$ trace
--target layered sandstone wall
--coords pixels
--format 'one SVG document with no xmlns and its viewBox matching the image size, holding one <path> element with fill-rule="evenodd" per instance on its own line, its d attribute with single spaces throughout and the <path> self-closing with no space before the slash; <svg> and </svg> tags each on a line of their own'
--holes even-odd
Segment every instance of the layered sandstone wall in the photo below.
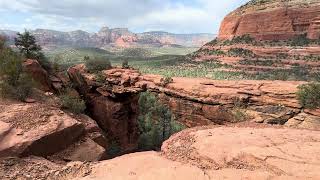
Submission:
<svg viewBox="0 0 320 180">
<path fill-rule="evenodd" d="M 248 4 L 239 8 L 225 17 L 221 25 L 218 38 L 223 40 L 228 39 L 232 39 L 233 37 L 248 34 L 260 40 L 285 40 L 301 34 L 307 34 L 310 39 L 319 39 L 320 37 L 319 21 L 320 7 L 320 2 L 315 0 L 309 0 L 305 1 L 297 0 L 288 1 L 287 4 L 283 3 L 279 0 L 271 0 L 269 1 L 253 4 L 254 1 L 249 2 Z"/>
</svg>

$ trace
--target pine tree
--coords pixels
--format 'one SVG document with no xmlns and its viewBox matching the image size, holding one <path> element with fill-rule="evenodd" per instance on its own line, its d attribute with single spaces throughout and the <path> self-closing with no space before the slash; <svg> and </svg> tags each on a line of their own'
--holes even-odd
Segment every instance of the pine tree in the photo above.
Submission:
<svg viewBox="0 0 320 180">
<path fill-rule="evenodd" d="M 145 92 L 140 94 L 139 102 L 139 106 L 140 114 L 138 119 L 139 129 L 140 129 L 139 148 L 141 150 L 159 150 L 163 142 L 169 138 L 173 134 L 185 128 L 182 125 L 173 120 L 172 114 L 169 108 L 161 103 L 157 100 L 156 96 L 149 92 Z"/>
<path fill-rule="evenodd" d="M 45 70 L 50 71 L 52 70 L 51 65 L 51 64 L 41 51 L 42 50 L 41 46 L 36 43 L 36 39 L 35 38 L 30 32 L 26 31 L 23 33 L 17 33 L 18 38 L 15 38 L 15 46 L 19 49 L 21 54 L 26 58 L 32 59 L 36 59 Z"/>
<path fill-rule="evenodd" d="M 31 32 L 26 31 L 23 33 L 18 33 L 17 36 L 19 37 L 15 38 L 15 43 L 16 47 L 20 50 L 20 53 L 24 55 L 27 58 L 35 59 L 39 59 L 42 55 L 40 46 L 36 44 L 36 41 L 34 36 L 29 33 Z"/>
</svg>

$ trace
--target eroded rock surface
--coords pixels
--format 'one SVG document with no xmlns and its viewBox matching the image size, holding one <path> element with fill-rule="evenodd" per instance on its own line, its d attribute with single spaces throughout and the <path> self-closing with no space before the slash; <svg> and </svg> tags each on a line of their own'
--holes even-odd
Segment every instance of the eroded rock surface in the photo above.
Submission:
<svg viewBox="0 0 320 180">
<path fill-rule="evenodd" d="M 97 82 L 95 75 L 87 72 L 84 65 L 78 65 L 69 69 L 68 72 L 71 80 L 80 94 L 84 97 L 87 103 L 87 108 L 91 116 L 106 133 L 110 141 L 116 143 L 125 151 L 131 151 L 135 149 L 138 138 L 138 127 L 137 123 L 138 109 L 138 95 L 139 89 L 134 90 L 127 86 L 128 90 L 122 86 L 118 86 L 117 82 L 113 82 L 112 76 L 109 77 L 108 84 Z"/>
<path fill-rule="evenodd" d="M 203 78 L 173 78 L 173 82 L 163 87 L 161 82 L 162 76 L 156 75 L 142 75 L 137 70 L 116 68 L 104 71 L 106 78 L 105 82 L 96 82 L 94 74 L 88 73 L 83 65 L 79 65 L 72 68 L 69 72 L 71 79 L 79 84 L 83 84 L 82 89 L 78 90 L 85 95 L 91 97 L 89 102 L 100 106 L 92 106 L 92 112 L 99 111 L 100 114 L 111 114 L 115 118 L 120 107 L 125 106 L 124 100 L 118 107 L 109 105 L 115 104 L 109 99 L 134 96 L 140 92 L 147 90 L 152 91 L 159 95 L 160 100 L 166 104 L 168 104 L 175 115 L 176 119 L 189 127 L 214 124 L 225 124 L 239 121 L 234 111 L 239 107 L 243 108 L 248 120 L 259 123 L 276 124 L 284 125 L 291 119 L 288 126 L 314 129 L 319 129 L 319 115 L 315 115 L 306 110 L 305 113 L 306 118 L 299 118 L 301 122 L 305 120 L 313 122 L 305 126 L 300 123 L 292 123 L 293 118 L 303 111 L 296 97 L 297 87 L 306 82 L 292 81 L 259 81 L 253 80 L 231 81 L 211 80 Z M 135 126 L 135 122 L 130 119 L 129 121 L 120 121 L 126 126 L 130 123 Z M 113 118 L 102 118 L 109 116 L 104 115 L 99 119 L 107 121 Z M 131 111 L 137 113 L 132 105 L 127 105 Z M 124 111 L 124 114 L 129 114 Z"/>
<path fill-rule="evenodd" d="M 28 73 L 33 79 L 41 90 L 46 91 L 55 91 L 60 92 L 66 87 L 69 82 L 69 79 L 63 73 L 59 72 L 54 73 L 50 73 L 42 67 L 38 61 L 33 59 L 26 59 L 22 64 L 24 71 Z"/>
<path fill-rule="evenodd" d="M 39 83 L 41 89 L 45 91 L 49 91 L 52 90 L 51 83 L 48 72 L 44 69 L 41 66 L 37 60 L 30 59 L 26 59 L 22 64 L 24 69 L 27 73 L 31 75 L 31 76 L 35 81 Z"/>
<path fill-rule="evenodd" d="M 44 160 L 31 158 L 13 161 L 9 159 L 0 161 L 0 178 L 7 177 L 12 177 L 24 179 L 26 176 L 39 177 L 44 177 L 48 179 L 127 179 L 135 180 L 160 179 L 174 180 L 179 179 L 201 180 L 218 179 L 313 179 L 319 179 L 320 175 L 319 171 L 320 165 L 320 136 L 319 131 L 302 130 L 282 128 L 236 127 L 200 127 L 183 131 L 171 137 L 162 147 L 162 152 L 146 152 L 129 154 L 117 158 L 96 163 L 88 163 L 72 162 L 65 166 L 50 164 Z M 17 170 L 27 170 L 28 168 L 33 170 L 31 175 L 29 172 L 21 173 Z M 30 162 L 28 166 L 21 166 L 22 163 Z M 4 175 L 3 167 L 9 174 Z"/>
<path fill-rule="evenodd" d="M 308 37 L 312 39 L 318 39 L 320 31 L 319 26 L 319 18 L 320 2 L 317 0 L 293 0 L 289 1 L 273 0 L 262 1 L 258 0 L 253 0 L 229 14 L 222 22 L 219 35 L 219 39 L 230 39 L 236 36 L 240 36 L 246 34 L 250 34 L 251 36 L 261 40 L 285 40 L 301 34 L 307 33 Z"/>
<path fill-rule="evenodd" d="M 207 174 L 213 178 L 221 178 L 221 176 L 231 179 L 234 178 L 239 179 L 244 178 L 255 179 L 260 178 L 265 179 L 279 177 L 279 178 L 300 179 L 317 179 L 320 175 L 317 169 L 319 169 L 320 156 L 316 155 L 320 150 L 319 148 L 320 138 L 318 131 L 286 129 L 262 128 L 247 128 L 222 127 L 218 128 L 206 128 L 198 130 L 187 130 L 176 135 L 166 142 L 162 148 L 164 155 L 170 159 L 177 161 L 190 163 L 196 166 L 206 170 Z"/>
<path fill-rule="evenodd" d="M 104 156 L 106 145 L 106 140 L 100 128 L 95 124 L 93 120 L 85 116 L 75 116 L 69 113 L 64 112 L 60 110 L 58 104 L 40 101 L 32 103 L 24 103 L 5 100 L 1 99 L 0 104 L 0 157 L 8 157 L 12 156 L 19 157 L 24 157 L 32 155 L 44 157 L 59 154 L 61 159 L 66 160 L 92 161 L 99 160 Z M 81 144 L 92 147 L 90 149 L 78 148 Z M 86 155 L 86 154 L 94 152 L 92 156 Z M 58 153 L 62 151 L 69 152 L 67 153 Z"/>
</svg>

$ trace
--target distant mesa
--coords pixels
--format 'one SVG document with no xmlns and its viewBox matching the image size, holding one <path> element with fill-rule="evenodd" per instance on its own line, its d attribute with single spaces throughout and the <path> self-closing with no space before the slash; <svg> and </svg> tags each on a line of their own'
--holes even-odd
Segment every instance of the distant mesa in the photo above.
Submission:
<svg viewBox="0 0 320 180">
<path fill-rule="evenodd" d="M 240 7 L 226 16 L 222 22 L 218 38 L 221 40 L 232 39 L 233 37 L 247 34 L 259 40 L 287 40 L 297 35 L 306 34 L 309 39 L 320 39 L 320 1 L 318 0 L 266 0 L 253 0 Z"/>
<path fill-rule="evenodd" d="M 176 34 L 165 32 L 154 32 L 134 33 L 130 31 L 126 28 L 115 28 L 103 27 L 96 33 L 90 33 L 80 30 L 68 32 L 64 32 L 46 29 L 37 29 L 30 32 L 36 37 L 39 44 L 45 48 L 66 46 L 79 47 L 95 47 L 99 48 L 110 47 L 137 47 L 146 46 L 159 47 L 171 45 L 175 46 L 196 47 L 201 47 L 201 46 L 215 38 L 215 34 Z M 17 32 L 8 30 L 0 30 L 0 34 L 4 35 L 8 37 L 10 43 L 13 43 L 15 37 Z"/>
</svg>

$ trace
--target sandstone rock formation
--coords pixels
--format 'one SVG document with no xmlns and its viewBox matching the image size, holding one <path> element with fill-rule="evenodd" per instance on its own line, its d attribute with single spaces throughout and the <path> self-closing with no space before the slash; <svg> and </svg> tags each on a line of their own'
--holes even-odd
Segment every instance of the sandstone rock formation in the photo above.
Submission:
<svg viewBox="0 0 320 180">
<path fill-rule="evenodd" d="M 36 179 L 111 179 L 120 180 L 124 179 L 137 180 L 157 179 L 176 180 L 192 180 L 197 179 L 201 180 L 218 179 L 319 179 L 320 157 L 319 158 L 320 150 L 319 148 L 320 138 L 318 131 L 287 129 L 261 128 L 220 127 L 202 127 L 183 131 L 175 135 L 165 142 L 160 153 L 154 152 L 145 152 L 126 155 L 110 160 L 94 163 L 88 163 L 72 162 L 65 166 L 55 164 L 44 159 L 32 157 L 22 159 L 8 158 L 0 160 L 0 178 L 23 179 L 27 178 Z"/>
<path fill-rule="evenodd" d="M 296 35 L 307 34 L 310 39 L 319 39 L 320 37 L 319 21 L 320 3 L 318 0 L 292 0 L 288 1 L 276 0 L 252 0 L 226 16 L 221 25 L 218 39 L 232 39 L 233 37 L 248 34 L 260 40 L 284 40 L 292 38 Z"/>
<path fill-rule="evenodd" d="M 102 131 L 94 121 L 88 117 L 83 115 L 79 116 L 75 116 L 61 111 L 54 97 L 51 98 L 47 101 L 42 101 L 38 99 L 36 103 L 22 103 L 0 99 L 0 157 L 9 157 L 13 156 L 18 157 L 24 157 L 32 155 L 43 157 L 53 156 L 57 159 L 65 160 L 86 161 L 94 161 L 102 159 L 106 156 L 107 141 Z"/>
<path fill-rule="evenodd" d="M 138 114 L 138 91 L 126 91 L 122 92 L 120 87 L 118 93 L 117 88 L 117 84 L 111 84 L 114 83 L 110 81 L 111 88 L 115 88 L 109 93 L 106 89 L 107 87 L 100 83 L 95 81 L 95 75 L 88 73 L 83 64 L 81 64 L 74 67 L 69 68 L 68 72 L 69 76 L 75 87 L 79 92 L 85 99 L 87 103 L 87 108 L 90 113 L 91 117 L 95 119 L 99 125 L 107 134 L 110 142 L 115 142 L 125 151 L 131 151 L 135 149 L 138 138 L 138 128 L 136 119 Z"/>
<path fill-rule="evenodd" d="M 173 82 L 164 87 L 161 82 L 162 77 L 158 75 L 142 75 L 137 70 L 116 68 L 109 70 L 103 71 L 106 77 L 105 82 L 96 82 L 94 75 L 87 72 L 84 65 L 78 65 L 69 69 L 69 74 L 72 80 L 80 87 L 79 92 L 88 97 L 90 103 L 100 105 L 92 107 L 98 107 L 99 110 L 91 109 L 91 112 L 106 115 L 100 117 L 98 121 L 110 121 L 110 125 L 113 118 L 101 118 L 104 117 L 111 117 L 107 114 L 121 112 L 120 114 L 128 114 L 127 111 L 118 111 L 127 103 L 123 103 L 118 108 L 110 99 L 135 96 L 140 92 L 147 90 L 152 91 L 159 95 L 160 100 L 164 103 L 169 105 L 177 120 L 190 127 L 214 124 L 226 124 L 240 121 L 236 115 L 238 107 L 241 107 L 247 119 L 255 122 L 262 123 L 282 125 L 287 125 L 293 127 L 316 129 L 320 128 L 320 116 L 312 111 L 303 110 L 296 98 L 297 87 L 306 82 L 282 81 L 255 81 L 251 80 L 237 81 L 222 81 L 196 78 L 173 78 Z M 135 125 L 134 120 L 130 119 L 129 121 L 121 121 L 123 127 L 128 127 L 128 124 Z M 129 111 L 137 113 L 135 108 L 130 105 Z M 133 99 L 134 105 L 137 101 Z M 112 117 L 117 117 L 115 113 Z M 307 121 L 312 121 L 312 123 L 307 123 Z M 111 125 L 106 127 L 110 129 Z"/>
<path fill-rule="evenodd" d="M 38 88 L 44 91 L 54 91 L 59 92 L 68 85 L 69 81 L 68 77 L 62 73 L 58 72 L 49 74 L 39 63 L 37 60 L 31 59 L 27 59 L 23 61 L 22 66 L 24 71 L 30 75 L 35 82 Z"/>
<path fill-rule="evenodd" d="M 30 74 L 33 79 L 39 84 L 41 89 L 45 91 L 49 91 L 52 90 L 51 83 L 49 77 L 49 75 L 47 71 L 43 69 L 37 60 L 27 59 L 23 62 L 23 64 L 22 65 L 25 71 L 29 74 Z"/>
</svg>

